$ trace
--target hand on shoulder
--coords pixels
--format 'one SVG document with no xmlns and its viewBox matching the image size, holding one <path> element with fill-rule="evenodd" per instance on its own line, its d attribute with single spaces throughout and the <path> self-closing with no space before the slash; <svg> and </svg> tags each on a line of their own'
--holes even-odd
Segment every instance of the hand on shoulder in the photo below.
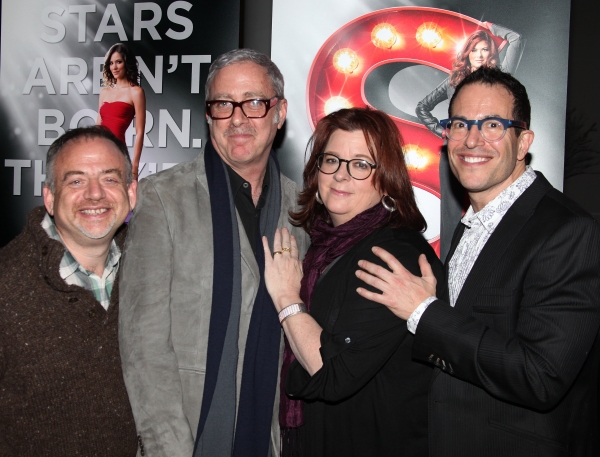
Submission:
<svg viewBox="0 0 600 457">
<path fill-rule="evenodd" d="M 402 319 L 406 320 L 417 307 L 421 303 L 430 296 L 435 296 L 437 281 L 431 267 L 423 253 L 419 256 L 418 261 L 422 276 L 416 276 L 410 273 L 393 255 L 381 248 L 373 247 L 373 253 L 387 264 L 390 270 L 365 260 L 360 260 L 358 264 L 361 269 L 356 271 L 356 276 L 367 284 L 381 291 L 381 293 L 375 293 L 361 287 L 356 290 L 363 297 L 387 306 L 394 314 Z"/>
</svg>

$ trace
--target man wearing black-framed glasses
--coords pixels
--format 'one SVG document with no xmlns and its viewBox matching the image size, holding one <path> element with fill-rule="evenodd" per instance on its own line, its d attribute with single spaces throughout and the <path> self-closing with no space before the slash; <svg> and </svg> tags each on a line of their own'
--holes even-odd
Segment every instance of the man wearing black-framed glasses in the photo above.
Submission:
<svg viewBox="0 0 600 457">
<path fill-rule="evenodd" d="M 406 320 L 408 328 L 414 335 L 413 358 L 435 366 L 429 396 L 430 456 L 588 456 L 600 454 L 597 402 L 599 352 L 597 336 L 600 325 L 600 229 L 594 219 L 549 184 L 543 175 L 525 164 L 534 135 L 530 128 L 530 104 L 524 87 L 511 75 L 484 66 L 467 76 L 457 87 L 449 106 L 450 119 L 441 122 L 447 137 L 450 168 L 467 191 L 471 205 L 456 230 L 446 265 L 448 287 L 442 297 L 435 297 L 435 280 L 426 261 L 420 260 L 423 277 L 413 276 L 395 259 L 383 250 L 375 252 L 389 265 L 391 271 L 361 260 L 357 276 L 383 293 L 377 294 L 360 288 L 361 295 L 386 305 L 399 317 Z"/>
<path fill-rule="evenodd" d="M 283 351 L 281 326 L 263 281 L 264 257 L 260 236 L 265 235 L 272 240 L 276 228 L 286 227 L 298 240 L 301 256 L 307 248 L 307 234 L 288 222 L 288 211 L 296 209 L 297 193 L 295 184 L 280 173 L 276 156 L 272 149 L 275 135 L 285 122 L 287 106 L 281 72 L 267 56 L 248 49 L 238 49 L 220 56 L 212 63 L 206 82 L 206 118 L 209 125 L 210 140 L 197 159 L 140 181 L 138 209 L 132 218 L 124 263 L 120 320 L 120 341 L 124 375 L 138 429 L 140 446 L 150 455 L 195 457 L 245 455 L 263 457 L 279 456 L 278 395 L 278 375 Z"/>
</svg>

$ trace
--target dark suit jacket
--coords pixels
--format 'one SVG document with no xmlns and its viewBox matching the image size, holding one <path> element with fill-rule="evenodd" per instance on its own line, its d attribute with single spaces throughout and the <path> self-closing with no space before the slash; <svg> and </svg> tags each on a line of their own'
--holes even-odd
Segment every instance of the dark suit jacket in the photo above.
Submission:
<svg viewBox="0 0 600 457">
<path fill-rule="evenodd" d="M 453 308 L 448 305 L 448 290 L 443 295 L 443 300 L 434 301 L 421 317 L 415 336 L 412 357 L 436 365 L 430 389 L 429 408 L 429 456 L 599 456 L 597 399 L 599 348 L 596 339 L 600 323 L 600 230 L 597 223 L 574 203 L 556 191 L 539 172 L 538 177 L 507 212 L 478 257 Z M 451 257 L 464 230 L 461 223 L 455 234 L 450 253 Z"/>
</svg>

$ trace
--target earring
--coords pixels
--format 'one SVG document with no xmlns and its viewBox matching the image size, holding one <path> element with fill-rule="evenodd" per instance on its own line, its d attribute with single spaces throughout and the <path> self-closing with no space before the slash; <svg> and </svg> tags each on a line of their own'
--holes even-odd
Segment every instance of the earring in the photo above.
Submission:
<svg viewBox="0 0 600 457">
<path fill-rule="evenodd" d="M 395 201 L 391 196 L 387 195 L 383 195 L 381 199 L 381 203 L 384 208 L 391 213 L 397 210 L 397 206 Z M 386 199 L 388 199 L 388 202 L 386 202 Z"/>
<path fill-rule="evenodd" d="M 316 200 L 319 204 L 323 204 L 323 202 L 320 196 L 318 191 L 317 190 L 315 198 Z"/>
</svg>

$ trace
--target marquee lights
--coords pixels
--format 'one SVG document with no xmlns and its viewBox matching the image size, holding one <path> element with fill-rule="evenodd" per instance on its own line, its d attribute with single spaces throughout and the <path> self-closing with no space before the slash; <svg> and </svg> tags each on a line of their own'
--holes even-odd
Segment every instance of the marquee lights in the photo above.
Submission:
<svg viewBox="0 0 600 457">
<path fill-rule="evenodd" d="M 333 59 L 333 64 L 336 69 L 340 72 L 346 74 L 350 74 L 355 71 L 359 64 L 359 60 L 358 56 L 356 52 L 349 48 L 344 48 L 339 50 L 334 54 Z"/>
<path fill-rule="evenodd" d="M 351 108 L 352 106 L 349 101 L 345 98 L 340 96 L 333 96 L 325 102 L 324 109 L 325 115 L 327 115 L 337 111 L 341 109 L 347 108 Z"/>
<path fill-rule="evenodd" d="M 419 26 L 416 33 L 416 38 L 417 42 L 423 46 L 428 48 L 433 49 L 443 46 L 443 37 L 438 28 L 438 24 L 431 22 L 426 22 Z"/>
<path fill-rule="evenodd" d="M 386 72 L 370 77 L 377 68 L 398 63 L 396 68 L 390 67 L 389 76 L 419 65 L 450 73 L 458 51 L 455 47 L 474 32 L 486 28 L 485 24 L 476 19 L 454 12 L 435 8 L 413 7 L 396 7 L 373 12 L 354 19 L 335 31 L 323 44 L 314 59 L 307 81 L 307 102 L 310 122 L 313 128 L 324 116 L 343 108 L 370 106 L 385 110 L 392 102 L 386 73 L 382 81 L 377 80 Z M 394 105 L 396 109 L 389 113 L 405 141 L 404 156 L 413 186 L 422 192 L 431 194 L 433 201 L 439 203 L 440 196 L 439 163 L 443 140 L 433 134 L 414 117 L 414 108 L 407 106 L 400 107 Z M 421 91 L 422 98 L 434 88 L 420 87 L 416 84 L 401 88 L 405 93 Z M 429 241 L 439 254 L 439 238 L 432 231 Z M 503 39 L 492 37 L 499 47 Z M 419 94 L 414 93 L 410 99 L 418 100 Z"/>
<path fill-rule="evenodd" d="M 428 165 L 429 161 L 425 152 L 415 145 L 409 144 L 404 147 L 404 155 L 405 161 L 407 168 L 415 170 L 419 170 L 423 169 Z"/>
<path fill-rule="evenodd" d="M 462 50 L 466 42 L 466 38 L 465 38 L 455 43 L 455 54 L 458 55 Z"/>
<path fill-rule="evenodd" d="M 381 23 L 374 27 L 371 33 L 371 40 L 374 45 L 379 48 L 384 49 L 390 49 L 395 44 L 398 39 L 397 32 L 394 26 L 388 23 Z"/>
</svg>

